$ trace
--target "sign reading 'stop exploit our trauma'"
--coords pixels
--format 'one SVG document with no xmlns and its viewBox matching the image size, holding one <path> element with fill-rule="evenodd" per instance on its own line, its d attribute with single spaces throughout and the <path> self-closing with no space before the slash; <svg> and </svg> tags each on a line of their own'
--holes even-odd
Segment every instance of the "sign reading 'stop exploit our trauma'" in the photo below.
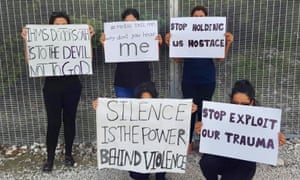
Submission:
<svg viewBox="0 0 300 180">
<path fill-rule="evenodd" d="M 225 58 L 225 48 L 226 42 L 225 38 L 226 26 L 226 17 L 182 17 L 180 18 L 171 18 L 170 27 L 171 38 L 170 39 L 170 57 L 183 57 L 190 58 L 194 57 L 203 58 Z"/>
<path fill-rule="evenodd" d="M 26 25 L 27 33 L 26 39 L 27 47 L 26 51 L 29 67 L 29 73 L 30 77 L 55 76 L 75 75 L 84 74 L 92 74 L 92 67 L 91 60 L 92 62 L 91 39 L 88 25 Z"/>
<path fill-rule="evenodd" d="M 202 118 L 203 126 L 201 131 L 200 152 L 250 161 L 276 165 L 278 153 L 278 134 L 280 130 L 281 114 L 281 110 L 273 108 L 241 105 L 204 101 L 202 111 Z"/>
</svg>

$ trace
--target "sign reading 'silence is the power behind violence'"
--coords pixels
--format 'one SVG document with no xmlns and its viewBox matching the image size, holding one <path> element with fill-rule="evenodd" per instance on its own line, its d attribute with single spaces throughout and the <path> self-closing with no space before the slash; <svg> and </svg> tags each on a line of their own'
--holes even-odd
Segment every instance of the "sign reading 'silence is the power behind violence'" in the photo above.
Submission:
<svg viewBox="0 0 300 180">
<path fill-rule="evenodd" d="M 98 168 L 114 168 L 145 173 L 150 172 L 175 172 L 184 173 L 186 168 L 187 158 L 187 147 L 189 143 L 189 133 L 191 109 L 192 100 L 166 99 L 123 99 L 119 98 L 115 99 L 99 98 L 97 110 L 97 146 Z"/>
</svg>

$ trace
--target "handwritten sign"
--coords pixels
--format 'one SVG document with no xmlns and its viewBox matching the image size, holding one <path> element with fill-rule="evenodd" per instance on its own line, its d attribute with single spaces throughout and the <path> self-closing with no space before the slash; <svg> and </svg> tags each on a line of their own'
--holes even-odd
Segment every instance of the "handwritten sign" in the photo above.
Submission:
<svg viewBox="0 0 300 180">
<path fill-rule="evenodd" d="M 235 158 L 244 160 L 276 165 L 278 153 L 278 134 L 280 130 L 281 110 L 279 109 L 239 105 L 204 101 L 203 103 L 202 116 L 203 126 L 201 131 L 200 152 Z"/>
<path fill-rule="evenodd" d="M 98 168 L 113 168 L 134 171 L 143 173 L 152 172 L 172 172 L 185 173 L 187 158 L 187 147 L 189 143 L 189 134 L 191 107 L 192 100 L 164 99 L 117 99 L 99 98 L 97 110 L 97 148 Z"/>
<path fill-rule="evenodd" d="M 226 43 L 224 35 L 226 31 L 226 17 L 183 17 L 181 18 L 171 18 L 170 27 L 171 38 L 170 41 L 170 57 L 180 57 L 191 58 L 195 57 L 204 58 L 224 58 L 225 54 L 225 47 Z"/>
<path fill-rule="evenodd" d="M 53 76 L 75 75 L 82 74 L 92 74 L 92 63 L 91 65 L 92 55 L 90 37 L 88 25 L 27 25 L 27 50 L 29 66 L 29 73 L 30 77 Z"/>
<path fill-rule="evenodd" d="M 104 23 L 104 30 L 106 37 L 104 46 L 105 50 L 105 62 L 109 63 L 122 62 L 150 61 L 159 61 L 158 53 L 159 55 L 158 46 L 158 42 L 156 39 L 158 32 L 157 21 L 142 21 L 126 22 L 118 22 Z"/>
</svg>

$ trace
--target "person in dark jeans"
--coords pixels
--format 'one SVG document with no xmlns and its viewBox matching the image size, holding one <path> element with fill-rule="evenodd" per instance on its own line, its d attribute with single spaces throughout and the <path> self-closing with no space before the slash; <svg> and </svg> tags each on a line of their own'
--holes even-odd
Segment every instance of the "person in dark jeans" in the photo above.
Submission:
<svg viewBox="0 0 300 180">
<path fill-rule="evenodd" d="M 65 123 L 64 124 L 65 154 L 65 165 L 68 167 L 73 167 L 75 162 L 72 156 L 72 149 L 73 143 L 75 136 L 75 131 L 76 127 L 75 124 L 77 107 L 80 99 L 81 91 L 81 84 L 78 76 L 74 75 L 65 76 L 47 77 L 46 76 L 43 91 L 44 102 L 46 107 L 47 117 L 47 133 L 46 138 L 47 154 L 47 158 L 46 162 L 43 166 L 43 172 L 51 172 L 53 168 L 53 165 L 55 157 L 55 152 L 58 141 L 59 131 L 60 133 L 61 122 Z M 53 12 L 49 19 L 49 24 L 59 25 L 63 25 L 70 24 L 70 18 L 66 13 L 62 12 Z M 24 27 L 22 31 L 22 36 L 25 41 L 26 39 L 27 31 Z M 94 30 L 92 26 L 89 26 L 90 35 L 93 36 L 94 34 Z M 26 57 L 26 62 L 28 62 L 28 58 Z M 28 56 L 27 52 L 26 56 Z"/>
</svg>

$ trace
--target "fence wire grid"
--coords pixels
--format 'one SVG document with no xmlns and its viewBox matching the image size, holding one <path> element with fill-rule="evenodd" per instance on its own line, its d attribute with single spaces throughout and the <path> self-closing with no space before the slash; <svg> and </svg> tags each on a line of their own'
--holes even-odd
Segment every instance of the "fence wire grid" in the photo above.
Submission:
<svg viewBox="0 0 300 180">
<path fill-rule="evenodd" d="M 104 64 L 104 52 L 98 41 L 103 28 L 103 22 L 120 21 L 121 12 L 129 6 L 138 9 L 142 20 L 158 20 L 159 32 L 163 37 L 169 29 L 169 19 L 173 16 L 189 16 L 192 8 L 196 5 L 203 5 L 207 7 L 210 16 L 227 16 L 227 31 L 234 33 L 234 40 L 229 55 L 224 62 L 216 62 L 217 74 L 217 85 L 214 96 L 214 101 L 226 102 L 230 101 L 228 95 L 234 82 L 240 79 L 248 79 L 255 85 L 258 101 L 263 106 L 278 108 L 282 109 L 282 131 L 287 134 L 300 136 L 300 29 L 300 0 L 255 0 L 251 1 L 235 0 L 201 0 L 197 1 L 187 0 L 141 0 L 137 1 L 131 0 L 58 0 L 0 0 L 0 7 L 0 144 L 31 144 L 35 142 L 45 143 L 46 127 L 46 115 L 42 93 L 44 78 L 29 78 L 28 71 L 25 61 L 24 45 L 20 34 L 22 27 L 28 24 L 47 24 L 49 15 L 54 11 L 64 11 L 70 15 L 72 23 L 81 24 L 89 23 L 94 26 L 96 33 L 92 43 L 94 56 L 93 63 L 94 74 L 80 76 L 83 87 L 81 98 L 77 113 L 77 127 L 76 142 L 93 142 L 96 138 L 96 130 L 95 113 L 90 102 L 97 97 L 114 97 L 113 83 L 115 64 Z M 181 98 L 180 85 L 180 75 L 182 66 L 174 63 L 168 56 L 168 50 L 164 45 L 160 52 L 160 61 L 151 63 L 152 79 L 158 88 L 160 97 L 174 97 Z"/>
</svg>

